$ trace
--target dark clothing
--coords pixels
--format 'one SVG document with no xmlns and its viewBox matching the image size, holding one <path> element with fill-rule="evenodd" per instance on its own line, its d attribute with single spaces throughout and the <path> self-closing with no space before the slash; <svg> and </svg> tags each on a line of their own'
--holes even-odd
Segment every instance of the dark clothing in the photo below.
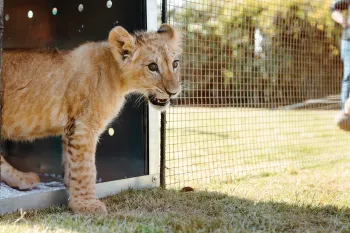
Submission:
<svg viewBox="0 0 350 233">
<path fill-rule="evenodd" d="M 348 9 L 348 13 L 349 12 L 347 21 L 346 26 L 343 30 L 342 37 L 343 40 L 350 40 L 350 0 L 333 0 L 333 1 L 330 7 L 332 12 L 336 10 L 344 10 Z"/>
</svg>

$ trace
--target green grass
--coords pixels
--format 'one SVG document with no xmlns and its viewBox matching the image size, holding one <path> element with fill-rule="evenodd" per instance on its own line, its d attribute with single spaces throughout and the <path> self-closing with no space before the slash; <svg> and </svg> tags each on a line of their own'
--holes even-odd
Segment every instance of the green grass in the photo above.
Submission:
<svg viewBox="0 0 350 233">
<path fill-rule="evenodd" d="M 44 210 L 27 212 L 22 219 L 20 213 L 11 214 L 0 217 L 0 232 L 5 233 L 42 232 L 350 232 L 350 158 L 325 165 L 306 169 L 294 169 L 274 175 L 239 180 L 232 182 L 224 182 L 195 187 L 197 191 L 184 193 L 177 190 L 165 190 L 157 189 L 136 191 L 130 190 L 105 199 L 110 213 L 108 217 L 74 215 L 65 207 L 54 207 Z"/>
<path fill-rule="evenodd" d="M 267 232 L 350 232 L 350 152 L 348 147 L 350 135 L 338 129 L 333 122 L 335 111 L 281 111 L 223 108 L 219 109 L 197 108 L 173 108 L 168 114 L 167 146 L 168 158 L 167 179 L 169 190 L 156 189 L 137 191 L 132 190 L 104 199 L 110 212 L 109 217 L 73 215 L 66 207 L 54 207 L 44 210 L 4 215 L 0 217 L 0 233 L 45 232 Z M 187 185 L 194 187 L 197 191 L 183 193 L 178 190 Z"/>
<path fill-rule="evenodd" d="M 234 179 L 266 173 L 280 172 L 292 167 L 298 168 L 319 165 L 348 156 L 350 152 L 346 146 L 350 139 L 350 135 L 336 127 L 334 118 L 338 111 L 320 110 L 300 110 L 288 111 L 263 109 L 231 108 L 210 108 L 174 107 L 169 110 L 167 116 L 167 183 L 173 187 L 179 187 L 188 181 L 199 182 L 211 182 L 224 179 Z"/>
</svg>

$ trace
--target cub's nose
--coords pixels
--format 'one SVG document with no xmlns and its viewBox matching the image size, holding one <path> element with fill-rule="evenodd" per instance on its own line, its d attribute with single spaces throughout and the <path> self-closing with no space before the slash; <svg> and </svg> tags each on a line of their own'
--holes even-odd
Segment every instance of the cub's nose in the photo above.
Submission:
<svg viewBox="0 0 350 233">
<path fill-rule="evenodd" d="M 181 91 L 181 84 L 176 80 L 172 80 L 165 83 L 164 88 L 164 89 L 169 96 L 169 98 L 176 98 L 176 97 Z"/>
<path fill-rule="evenodd" d="M 173 97 L 174 99 L 181 91 L 181 84 L 178 79 L 178 78 L 173 75 L 170 79 L 164 79 L 163 81 L 163 85 L 164 89 L 169 96 L 169 98 Z"/>
<path fill-rule="evenodd" d="M 173 92 L 175 93 L 169 91 L 166 89 L 165 88 L 166 93 L 170 96 L 168 97 L 171 97 L 177 94 L 177 92 Z"/>
</svg>

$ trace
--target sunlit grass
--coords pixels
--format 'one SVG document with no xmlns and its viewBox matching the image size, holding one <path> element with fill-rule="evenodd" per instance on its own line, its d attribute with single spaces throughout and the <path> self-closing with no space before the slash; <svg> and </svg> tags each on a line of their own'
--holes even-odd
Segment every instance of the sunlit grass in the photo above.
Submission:
<svg viewBox="0 0 350 233">
<path fill-rule="evenodd" d="M 350 232 L 350 158 L 320 166 L 306 169 L 291 168 L 284 172 L 276 174 L 266 173 L 259 177 L 207 184 L 202 186 L 195 186 L 196 191 L 183 193 L 178 190 L 166 190 L 158 189 L 135 191 L 131 190 L 104 199 L 110 213 L 107 217 L 74 215 L 65 207 L 53 207 L 45 210 L 35 211 L 30 211 L 24 215 L 19 213 L 10 214 L 0 217 L 0 233 L 46 232 L 165 232 Z"/>
<path fill-rule="evenodd" d="M 180 186 L 190 181 L 197 182 L 208 182 L 216 180 L 233 179 L 264 173 L 280 172 L 291 167 L 303 167 L 312 166 L 343 158 L 350 154 L 347 148 L 347 144 L 350 139 L 350 135 L 336 127 L 334 120 L 337 111 L 307 110 L 295 110 L 291 111 L 260 109 L 234 108 L 206 108 L 184 107 L 174 107 L 167 112 L 167 179 L 167 183 L 171 186 Z"/>
<path fill-rule="evenodd" d="M 224 108 L 220 109 L 190 108 L 173 108 L 168 114 L 167 144 L 168 162 L 167 179 L 169 190 L 156 189 L 137 191 L 130 190 L 104 199 L 109 210 L 109 217 L 73 215 L 67 207 L 52 207 L 48 209 L 3 215 L 0 219 L 0 233 L 45 232 L 267 232 L 350 232 L 350 152 L 347 147 L 350 136 L 336 127 L 333 120 L 336 111 L 280 111 Z M 183 193 L 178 190 L 185 185 L 192 185 L 196 191 Z"/>
</svg>

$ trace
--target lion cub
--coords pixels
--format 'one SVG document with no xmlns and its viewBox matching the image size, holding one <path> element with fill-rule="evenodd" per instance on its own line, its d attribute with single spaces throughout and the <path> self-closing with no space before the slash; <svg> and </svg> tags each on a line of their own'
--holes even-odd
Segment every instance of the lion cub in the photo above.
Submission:
<svg viewBox="0 0 350 233">
<path fill-rule="evenodd" d="M 181 86 L 179 80 L 179 57 L 182 51 L 180 34 L 167 24 L 163 24 L 157 32 L 139 32 L 131 35 L 123 28 L 119 26 L 112 29 L 106 42 L 92 43 L 87 43 L 67 52 L 39 51 L 5 51 L 3 57 L 3 116 L 2 137 L 11 140 L 33 140 L 39 138 L 56 135 L 62 135 L 63 154 L 64 180 L 70 194 L 68 205 L 74 212 L 83 213 L 107 213 L 105 204 L 97 199 L 95 188 L 96 173 L 95 162 L 95 155 L 96 145 L 99 137 L 106 127 L 118 114 L 124 103 L 125 95 L 135 92 L 145 95 L 153 106 L 160 110 L 164 110 L 169 104 L 170 99 L 175 97 L 181 92 Z M 1 180 L 10 186 L 21 190 L 33 188 L 40 180 L 35 173 L 24 173 L 17 170 L 5 161 L 4 157 L 0 155 Z"/>
</svg>

